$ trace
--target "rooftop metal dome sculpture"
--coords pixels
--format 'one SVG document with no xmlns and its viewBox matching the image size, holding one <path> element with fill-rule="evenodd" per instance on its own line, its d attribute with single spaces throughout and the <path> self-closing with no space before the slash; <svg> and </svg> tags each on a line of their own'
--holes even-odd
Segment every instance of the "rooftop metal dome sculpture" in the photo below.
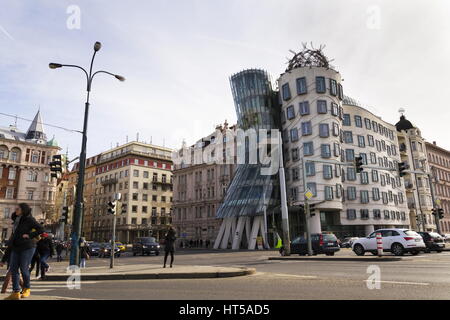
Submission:
<svg viewBox="0 0 450 320">
<path fill-rule="evenodd" d="M 319 49 L 315 49 L 311 42 L 311 49 L 307 48 L 307 43 L 302 43 L 303 50 L 297 53 L 292 50 L 288 50 L 295 55 L 288 61 L 288 66 L 286 72 L 290 71 L 296 68 L 303 67 L 323 67 L 329 69 L 333 69 L 334 71 L 334 67 L 330 64 L 333 60 L 328 59 L 322 51 L 325 47 L 325 45 L 320 45 Z"/>
</svg>

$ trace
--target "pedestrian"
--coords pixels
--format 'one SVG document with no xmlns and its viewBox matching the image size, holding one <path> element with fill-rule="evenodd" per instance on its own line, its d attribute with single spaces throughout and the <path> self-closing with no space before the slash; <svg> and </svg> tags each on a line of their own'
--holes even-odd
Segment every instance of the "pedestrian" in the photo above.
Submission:
<svg viewBox="0 0 450 320">
<path fill-rule="evenodd" d="M 37 222 L 31 215 L 31 209 L 29 205 L 25 203 L 20 203 L 17 207 L 15 213 L 16 217 L 13 224 L 13 232 L 10 239 L 11 250 L 9 260 L 9 270 L 12 274 L 13 288 L 13 293 L 4 299 L 9 300 L 18 300 L 21 298 L 29 297 L 31 291 L 29 267 L 33 255 L 36 249 L 36 244 L 33 239 L 44 232 L 42 225 Z M 22 274 L 24 284 L 24 288 L 21 293 L 20 282 L 20 274 Z"/>
<path fill-rule="evenodd" d="M 79 248 L 80 256 L 80 268 L 86 268 L 86 260 L 88 260 L 90 256 L 90 250 L 88 245 L 85 239 L 84 238 L 80 238 L 80 245 L 79 243 L 80 249 Z"/>
<path fill-rule="evenodd" d="M 0 262 L 0 267 L 3 267 L 6 263 L 7 267 L 7 272 L 4 279 L 1 290 L 1 293 L 6 293 L 8 287 L 11 281 L 12 276 L 10 271 L 9 270 L 9 260 L 11 251 L 11 247 L 8 244 Z M 21 278 L 20 280 L 20 285 L 23 290 L 23 282 Z M 14 213 L 13 216 L 13 222 L 15 218 L 15 217 Z"/>
<path fill-rule="evenodd" d="M 29 270 L 30 274 L 32 274 L 31 273 L 36 266 L 36 278 L 40 277 L 39 276 L 40 270 L 40 256 L 38 250 L 35 250 L 34 254 L 31 261 L 31 265 Z"/>
<path fill-rule="evenodd" d="M 41 280 L 45 280 L 45 275 L 48 271 L 49 270 L 49 266 L 47 263 L 48 258 L 53 256 L 53 244 L 47 233 L 43 233 L 40 240 L 38 241 L 37 246 L 37 250 L 39 254 L 40 258 Z"/>
<path fill-rule="evenodd" d="M 62 257 L 62 251 L 64 250 L 64 246 L 62 242 L 60 241 L 59 241 L 56 246 L 57 260 L 57 262 L 61 262 L 63 260 Z"/>
<path fill-rule="evenodd" d="M 172 268 L 174 259 L 175 243 L 176 237 L 176 233 L 173 227 L 170 227 L 165 237 L 165 250 L 164 265 L 164 269 L 166 266 L 167 258 L 170 252 L 171 257 L 170 268 Z"/>
</svg>

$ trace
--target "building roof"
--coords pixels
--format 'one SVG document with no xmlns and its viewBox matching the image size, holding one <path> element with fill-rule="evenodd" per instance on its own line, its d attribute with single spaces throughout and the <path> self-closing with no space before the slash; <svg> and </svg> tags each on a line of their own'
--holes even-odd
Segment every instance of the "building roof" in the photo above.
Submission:
<svg viewBox="0 0 450 320">
<path fill-rule="evenodd" d="M 26 134 L 26 140 L 36 140 L 37 144 L 39 141 L 46 142 L 46 136 L 43 128 L 42 119 L 40 114 L 40 110 L 39 109 L 33 120 Z"/>
<path fill-rule="evenodd" d="M 38 111 L 26 133 L 19 131 L 15 125 L 10 125 L 9 128 L 5 127 L 0 127 L 0 138 L 24 142 L 40 144 L 56 147 L 58 146 L 54 138 L 47 144 L 47 138 L 44 131 L 40 111 Z"/>
<path fill-rule="evenodd" d="M 406 131 L 410 129 L 414 129 L 415 128 L 412 123 L 408 120 L 406 118 L 403 114 L 402 116 L 401 114 L 400 121 L 395 124 L 397 131 L 400 131 L 405 130 Z"/>
</svg>

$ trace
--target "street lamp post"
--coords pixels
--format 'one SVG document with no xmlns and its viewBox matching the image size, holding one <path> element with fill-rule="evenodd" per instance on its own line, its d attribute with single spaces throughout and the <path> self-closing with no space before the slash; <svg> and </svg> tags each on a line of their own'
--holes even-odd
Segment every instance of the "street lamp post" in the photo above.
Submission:
<svg viewBox="0 0 450 320">
<path fill-rule="evenodd" d="M 80 159 L 79 164 L 78 178 L 76 192 L 76 197 L 71 238 L 71 246 L 70 265 L 79 265 L 79 239 L 81 234 L 82 222 L 82 205 L 84 182 L 86 156 L 87 134 L 89 108 L 90 104 L 89 101 L 92 81 L 95 75 L 99 73 L 105 73 L 113 76 L 120 81 L 125 81 L 124 77 L 105 71 L 97 71 L 92 73 L 93 64 L 96 53 L 101 49 L 101 42 L 96 42 L 94 45 L 94 53 L 91 60 L 89 73 L 83 68 L 76 65 L 53 63 L 48 64 L 50 69 L 55 69 L 63 67 L 72 67 L 80 69 L 85 73 L 87 82 L 87 97 L 85 105 L 84 121 L 82 135 L 82 144 L 79 159 Z"/>
</svg>

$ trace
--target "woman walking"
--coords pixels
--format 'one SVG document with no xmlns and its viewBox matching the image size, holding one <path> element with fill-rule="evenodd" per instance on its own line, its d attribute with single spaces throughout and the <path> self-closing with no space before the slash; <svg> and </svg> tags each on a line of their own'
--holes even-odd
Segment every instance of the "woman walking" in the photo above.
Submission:
<svg viewBox="0 0 450 320">
<path fill-rule="evenodd" d="M 13 293 L 5 299 L 10 300 L 17 300 L 28 297 L 30 294 L 30 278 L 29 267 L 36 245 L 33 239 L 44 232 L 43 227 L 31 216 L 31 209 L 27 203 L 20 203 L 15 211 L 16 217 L 13 224 L 13 232 L 10 239 L 11 250 L 9 260 L 10 267 L 9 270 L 12 274 L 13 288 Z M 20 272 L 22 275 L 24 284 L 24 288 L 22 292 L 20 286 Z"/>
<path fill-rule="evenodd" d="M 165 247 L 164 268 L 166 267 L 167 258 L 170 252 L 171 258 L 170 266 L 172 269 L 174 259 L 175 243 L 176 237 L 176 233 L 173 227 L 170 227 L 165 237 Z"/>
<path fill-rule="evenodd" d="M 79 250 L 81 259 L 80 260 L 80 268 L 86 268 L 86 260 L 89 259 L 90 255 L 90 252 L 89 247 L 87 243 L 84 238 L 80 238 L 80 248 Z"/>
</svg>

